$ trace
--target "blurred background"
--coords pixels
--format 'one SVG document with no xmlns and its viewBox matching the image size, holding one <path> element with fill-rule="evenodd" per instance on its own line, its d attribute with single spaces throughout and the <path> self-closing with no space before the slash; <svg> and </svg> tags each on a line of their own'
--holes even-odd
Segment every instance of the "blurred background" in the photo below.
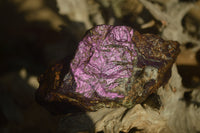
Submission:
<svg viewBox="0 0 200 133">
<path fill-rule="evenodd" d="M 75 52 L 76 47 L 86 31 L 96 25 L 102 24 L 119 25 L 125 25 L 130 26 L 142 33 L 152 33 L 165 37 L 163 33 L 167 26 L 166 21 L 159 19 L 149 7 L 139 0 L 0 0 L 0 86 L 0 133 L 46 133 L 55 133 L 60 116 L 53 116 L 42 107 L 35 102 L 34 94 L 39 85 L 37 77 L 47 69 L 47 67 L 66 57 L 71 60 Z M 179 5 L 192 5 L 190 9 L 182 15 L 180 20 L 181 34 L 186 34 L 190 38 L 186 41 L 181 41 L 181 38 L 175 39 L 181 43 L 181 52 L 177 60 L 178 70 L 182 78 L 183 85 L 187 88 L 200 88 L 200 38 L 200 1 L 196 0 L 149 0 L 163 11 L 164 13 L 167 9 L 170 2 Z M 172 21 L 179 18 L 175 16 L 171 16 Z M 177 8 L 178 11 L 182 9 Z"/>
</svg>

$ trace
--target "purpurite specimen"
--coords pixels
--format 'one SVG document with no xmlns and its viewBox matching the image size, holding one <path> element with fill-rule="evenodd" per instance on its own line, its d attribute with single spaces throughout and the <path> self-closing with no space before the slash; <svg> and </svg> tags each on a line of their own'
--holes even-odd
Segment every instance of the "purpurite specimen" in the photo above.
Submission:
<svg viewBox="0 0 200 133">
<path fill-rule="evenodd" d="M 77 86 L 75 92 L 82 94 L 88 98 L 95 98 L 96 96 L 109 99 L 122 98 L 124 97 L 125 85 L 130 77 L 133 69 L 133 63 L 136 58 L 137 54 L 134 47 L 135 47 L 131 39 L 133 36 L 133 31 L 130 27 L 122 26 L 115 26 L 117 27 L 106 25 L 96 27 L 87 34 L 80 43 L 76 54 L 74 58 L 71 63 L 71 69 Z"/>
<path fill-rule="evenodd" d="M 98 25 L 87 32 L 82 41 L 81 40 L 74 58 L 71 62 L 69 71 L 66 70 L 66 63 L 62 62 L 55 65 L 53 67 L 40 77 L 40 86 L 36 94 L 37 101 L 44 105 L 49 105 L 52 103 L 64 103 L 76 106 L 86 110 L 94 111 L 104 107 L 115 107 L 124 106 L 128 108 L 132 107 L 138 103 L 142 103 L 151 94 L 157 91 L 159 87 L 167 82 L 171 73 L 171 68 L 179 52 L 179 44 L 174 41 L 166 41 L 155 35 L 151 34 L 141 34 L 130 27 L 124 26 Z"/>
</svg>

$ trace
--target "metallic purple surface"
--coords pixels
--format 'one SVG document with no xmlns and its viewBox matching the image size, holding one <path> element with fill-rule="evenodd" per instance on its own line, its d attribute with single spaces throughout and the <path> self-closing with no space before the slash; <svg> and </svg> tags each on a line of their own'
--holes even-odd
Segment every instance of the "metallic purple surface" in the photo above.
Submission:
<svg viewBox="0 0 200 133">
<path fill-rule="evenodd" d="M 104 97 L 109 99 L 122 98 L 124 97 L 123 93 L 126 90 L 121 90 L 115 89 L 129 80 L 125 80 L 131 77 L 133 66 L 133 62 L 137 55 L 133 44 L 131 39 L 133 35 L 133 29 L 129 27 L 125 26 L 117 26 L 103 25 L 99 25 L 90 30 L 79 44 L 78 49 L 75 56 L 70 65 L 77 87 L 76 88 L 76 92 L 82 94 L 88 98 L 96 97 L 96 95 L 100 97 Z"/>
</svg>

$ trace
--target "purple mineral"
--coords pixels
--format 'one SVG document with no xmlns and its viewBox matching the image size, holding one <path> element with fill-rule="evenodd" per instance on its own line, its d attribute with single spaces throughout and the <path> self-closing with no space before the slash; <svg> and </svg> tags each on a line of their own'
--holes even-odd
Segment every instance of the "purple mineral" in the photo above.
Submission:
<svg viewBox="0 0 200 133">
<path fill-rule="evenodd" d="M 121 88 L 121 92 L 125 92 L 125 87 L 120 84 L 126 84 L 131 75 L 133 68 L 133 63 L 135 59 L 137 54 L 134 47 L 135 47 L 131 39 L 133 35 L 134 30 L 129 27 L 125 26 L 116 26 L 102 25 L 94 28 L 87 34 L 79 44 L 79 46 L 75 56 L 71 63 L 71 68 L 75 81 L 77 85 L 76 92 L 82 94 L 86 97 L 90 98 L 96 95 L 110 99 L 118 98 L 122 98 L 125 96 L 116 92 L 119 90 L 115 89 L 120 86 Z"/>
<path fill-rule="evenodd" d="M 46 107 L 51 111 L 55 112 L 58 110 L 68 110 L 72 109 L 71 105 L 88 111 L 95 111 L 104 107 L 118 107 L 122 106 L 130 108 L 137 104 L 144 102 L 149 95 L 156 92 L 159 87 L 165 84 L 169 80 L 171 72 L 171 68 L 179 52 L 179 43 L 175 41 L 166 41 L 156 35 L 150 34 L 141 34 L 130 27 L 126 26 L 99 25 L 89 30 L 79 44 L 74 58 L 71 62 L 69 72 L 66 66 L 68 66 L 66 60 L 60 62 L 48 69 L 46 73 L 40 76 L 40 86 L 36 94 L 36 98 L 38 102 Z"/>
</svg>

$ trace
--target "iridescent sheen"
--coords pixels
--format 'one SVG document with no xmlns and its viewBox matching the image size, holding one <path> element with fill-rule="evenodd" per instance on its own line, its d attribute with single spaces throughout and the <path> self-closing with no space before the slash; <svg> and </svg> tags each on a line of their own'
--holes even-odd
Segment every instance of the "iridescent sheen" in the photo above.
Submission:
<svg viewBox="0 0 200 133">
<path fill-rule="evenodd" d="M 121 82 L 118 82 L 123 80 L 123 84 L 128 81 L 127 79 L 131 77 L 133 66 L 134 59 L 136 58 L 137 54 L 135 50 L 135 47 L 131 39 L 133 35 L 134 30 L 132 28 L 125 26 L 117 26 L 103 25 L 99 25 L 89 31 L 83 39 L 79 44 L 75 57 L 71 63 L 71 70 L 73 74 L 76 84 L 76 92 L 84 95 L 85 97 L 90 98 L 97 94 L 100 97 L 104 97 L 109 99 L 122 98 L 125 96 L 114 91 L 116 87 L 120 86 Z M 122 90 L 123 93 L 126 90 Z"/>
</svg>

